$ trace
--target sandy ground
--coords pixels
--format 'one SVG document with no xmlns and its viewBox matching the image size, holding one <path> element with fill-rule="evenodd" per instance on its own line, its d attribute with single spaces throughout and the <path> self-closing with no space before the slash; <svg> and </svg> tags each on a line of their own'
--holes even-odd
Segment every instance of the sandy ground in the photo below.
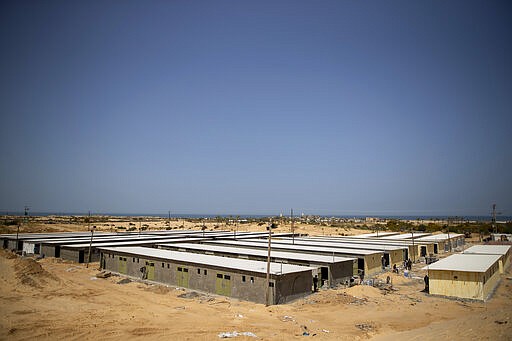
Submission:
<svg viewBox="0 0 512 341">
<path fill-rule="evenodd" d="M 348 289 L 324 290 L 290 304 L 266 307 L 262 305 L 173 287 L 130 281 L 122 281 L 122 277 L 113 276 L 105 279 L 96 278 L 98 263 L 93 263 L 87 268 L 83 265 L 52 258 L 37 260 L 21 257 L 0 249 L 0 340 L 56 339 L 125 339 L 218 340 L 220 332 L 250 332 L 257 336 L 237 336 L 236 340 L 285 340 L 309 337 L 326 340 L 400 340 L 404 339 L 415 340 L 512 340 L 512 279 L 510 270 L 504 275 L 492 299 L 487 302 L 467 302 L 428 296 L 423 291 L 421 264 L 416 265 L 412 272 L 417 278 L 409 278 L 389 273 L 378 276 L 383 280 L 389 275 L 393 285 L 389 291 L 367 286 L 356 286 Z M 305 331 L 310 336 L 302 336 Z"/>
</svg>

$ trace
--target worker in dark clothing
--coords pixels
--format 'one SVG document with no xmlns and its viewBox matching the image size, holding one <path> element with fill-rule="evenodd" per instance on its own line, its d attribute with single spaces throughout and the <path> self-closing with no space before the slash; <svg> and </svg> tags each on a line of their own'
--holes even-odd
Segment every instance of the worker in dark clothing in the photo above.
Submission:
<svg viewBox="0 0 512 341">
<path fill-rule="evenodd" d="M 424 279 L 425 287 L 425 292 L 428 293 L 429 293 L 429 279 L 428 275 L 425 275 Z"/>
<path fill-rule="evenodd" d="M 383 255 L 381 258 L 381 261 L 382 269 L 385 269 L 386 267 L 386 261 Z"/>
<path fill-rule="evenodd" d="M 318 288 L 318 277 L 316 274 L 313 279 L 313 284 L 314 292 L 317 292 Z"/>
<path fill-rule="evenodd" d="M 395 263 L 393 266 L 393 272 L 397 274 L 398 274 L 398 269 Z"/>
</svg>

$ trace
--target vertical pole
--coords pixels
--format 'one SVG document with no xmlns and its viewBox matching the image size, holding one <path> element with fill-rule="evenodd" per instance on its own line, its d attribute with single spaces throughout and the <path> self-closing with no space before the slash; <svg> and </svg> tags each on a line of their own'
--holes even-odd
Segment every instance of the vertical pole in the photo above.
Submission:
<svg viewBox="0 0 512 341">
<path fill-rule="evenodd" d="M 449 249 L 451 253 L 452 251 L 452 241 L 450 240 L 449 227 L 448 225 L 447 230 L 447 236 L 449 245 Z"/>
<path fill-rule="evenodd" d="M 270 305 L 269 301 L 270 279 L 270 269 L 271 249 L 271 241 L 272 225 L 272 221 L 271 219 L 268 228 L 269 233 L 268 238 L 268 249 L 267 262 L 266 283 L 266 289 L 265 293 L 266 293 L 265 301 L 265 305 L 268 306 Z"/>
<path fill-rule="evenodd" d="M 496 215 L 496 204 L 493 204 L 492 221 L 492 228 L 497 235 L 498 231 L 497 233 Z"/>
<path fill-rule="evenodd" d="M 168 225 L 169 231 L 171 229 L 170 218 L 170 209 L 168 212 Z"/>
<path fill-rule="evenodd" d="M 291 210 L 291 226 L 292 240 L 292 244 L 294 244 L 294 222 L 293 211 L 293 207 Z"/>
<path fill-rule="evenodd" d="M 88 255 L 87 264 L 86 262 L 86 267 L 87 269 L 90 262 L 91 262 L 91 258 L 92 254 L 91 255 L 92 248 L 93 234 L 95 227 L 94 225 L 93 228 L 90 228 L 90 210 L 89 212 L 89 228 L 91 232 L 91 236 L 89 248 Z"/>
<path fill-rule="evenodd" d="M 413 230 L 411 230 L 412 239 L 413 251 L 413 263 L 415 263 L 415 259 L 416 249 L 414 245 L 414 239 Z"/>
<path fill-rule="evenodd" d="M 20 223 L 18 223 L 17 226 L 16 240 L 15 251 L 19 250 L 18 249 L 19 239 L 19 235 Z"/>
</svg>

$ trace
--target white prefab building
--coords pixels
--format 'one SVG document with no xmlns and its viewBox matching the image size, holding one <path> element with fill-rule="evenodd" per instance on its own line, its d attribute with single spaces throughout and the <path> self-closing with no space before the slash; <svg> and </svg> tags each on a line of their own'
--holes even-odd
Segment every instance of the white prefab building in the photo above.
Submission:
<svg viewBox="0 0 512 341">
<path fill-rule="evenodd" d="M 512 241 L 512 234 L 498 233 L 496 234 L 492 234 L 491 236 L 493 241 Z"/>
<path fill-rule="evenodd" d="M 509 245 L 476 245 L 469 248 L 464 251 L 465 254 L 479 254 L 500 255 L 499 266 L 500 273 L 503 273 L 506 268 L 510 265 L 510 256 L 512 251 L 512 247 Z"/>
<path fill-rule="evenodd" d="M 465 242 L 465 238 L 463 234 L 449 233 L 451 234 L 442 233 L 436 234 L 428 236 L 418 238 L 417 241 L 420 242 L 426 242 L 437 243 L 439 251 L 443 250 L 446 252 L 454 250 L 458 248 L 460 249 L 464 246 Z"/>
<path fill-rule="evenodd" d="M 429 294 L 477 300 L 487 300 L 496 286 L 500 278 L 499 273 L 499 265 L 500 255 L 471 254 L 455 254 L 423 268 L 428 270 L 429 282 Z"/>
</svg>

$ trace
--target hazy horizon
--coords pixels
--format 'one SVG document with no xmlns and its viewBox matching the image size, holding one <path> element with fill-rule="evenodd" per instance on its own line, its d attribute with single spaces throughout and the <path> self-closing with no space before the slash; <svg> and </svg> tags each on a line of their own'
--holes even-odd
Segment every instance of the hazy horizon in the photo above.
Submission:
<svg viewBox="0 0 512 341">
<path fill-rule="evenodd" d="M 124 2 L 6 1 L 0 2 L 0 110 L 2 121 L 0 125 L 0 211 L 22 211 L 26 204 L 35 212 L 171 212 L 213 214 L 228 212 L 288 214 L 290 209 L 309 214 L 334 214 L 456 216 L 490 216 L 493 202 L 503 215 L 512 215 L 512 4 L 507 1 L 354 2 L 346 1 L 220 1 Z"/>
</svg>

